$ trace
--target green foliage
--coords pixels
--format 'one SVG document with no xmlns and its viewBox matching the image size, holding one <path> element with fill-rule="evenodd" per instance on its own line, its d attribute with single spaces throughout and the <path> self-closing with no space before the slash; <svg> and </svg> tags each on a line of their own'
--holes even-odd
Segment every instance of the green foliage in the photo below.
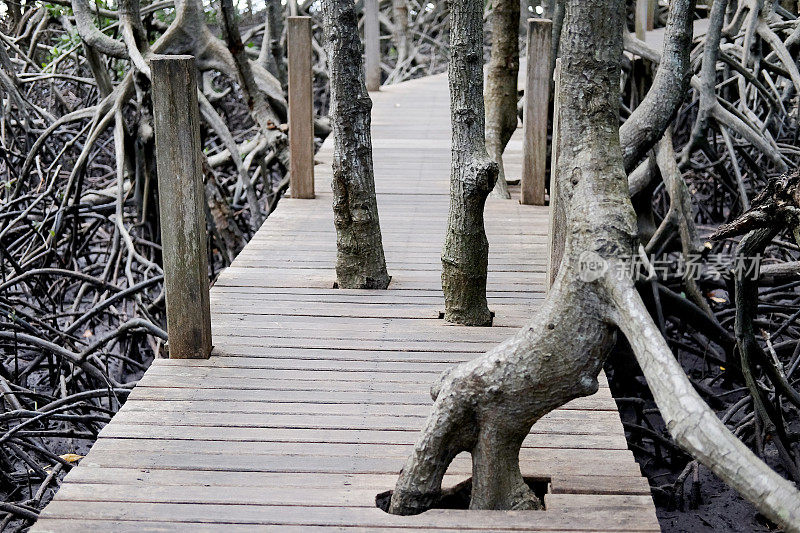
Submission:
<svg viewBox="0 0 800 533">
<path fill-rule="evenodd" d="M 51 48 L 42 65 L 45 70 L 51 64 L 64 54 L 70 52 L 76 47 L 80 45 L 80 37 L 76 34 L 71 36 L 67 33 L 63 33 L 58 36 L 56 41 Z"/>
<path fill-rule="evenodd" d="M 69 7 L 53 4 L 48 3 L 44 3 L 43 5 L 50 15 L 51 17 L 58 18 L 63 15 L 72 16 L 72 9 Z"/>
<path fill-rule="evenodd" d="M 204 11 L 206 23 L 213 26 L 217 25 L 217 11 L 212 8 L 205 8 Z"/>
<path fill-rule="evenodd" d="M 170 24 L 175 20 L 176 13 L 174 8 L 165 8 L 155 12 L 155 17 L 160 21 L 166 24 Z"/>
</svg>

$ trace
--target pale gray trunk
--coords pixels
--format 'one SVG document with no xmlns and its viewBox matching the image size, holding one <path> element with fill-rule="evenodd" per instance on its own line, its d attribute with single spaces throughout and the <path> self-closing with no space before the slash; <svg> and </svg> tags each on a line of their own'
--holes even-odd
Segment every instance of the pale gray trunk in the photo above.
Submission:
<svg viewBox="0 0 800 533">
<path fill-rule="evenodd" d="M 268 125 L 264 119 L 259 121 L 259 117 L 264 117 L 269 110 L 267 103 L 258 89 L 252 72 L 250 63 L 246 56 L 244 46 L 239 29 L 236 13 L 232 0 L 219 0 L 219 7 L 218 11 L 223 38 L 226 42 L 237 69 L 242 90 L 246 98 L 249 108 L 264 131 L 268 132 Z M 243 172 L 241 173 L 252 218 L 251 223 L 254 229 L 259 228 L 265 219 L 257 194 L 248 174 L 241 166 Z M 232 142 L 231 149 L 235 146 Z"/>
<path fill-rule="evenodd" d="M 486 198 L 494 186 L 498 172 L 497 164 L 488 156 L 484 145 L 485 121 L 483 102 L 483 26 L 482 22 L 483 4 L 480 0 L 455 0 L 451 6 L 450 35 L 451 57 L 448 69 L 451 99 L 452 142 L 450 188 L 450 204 L 447 233 L 442 254 L 442 284 L 445 300 L 445 320 L 452 322 L 477 326 L 490 325 L 492 320 L 486 299 L 488 244 L 484 228 L 483 210 Z"/>
<path fill-rule="evenodd" d="M 266 0 L 265 5 L 265 13 L 264 32 L 259 57 L 259 63 L 263 66 L 285 87 L 287 83 L 287 75 L 286 66 L 284 60 L 284 53 L 281 41 L 284 27 L 283 20 L 283 8 L 278 0 Z"/>
<path fill-rule="evenodd" d="M 560 42 L 565 13 L 565 9 L 564 0 L 552 0 L 553 5 L 551 9 L 551 14 L 546 16 L 547 18 L 551 18 L 553 23 L 552 28 L 552 40 L 550 62 L 550 67 L 551 79 L 555 69 L 556 62 L 559 56 L 559 52 Z"/>
<path fill-rule="evenodd" d="M 326 0 L 322 5 L 323 24 L 329 68 L 331 98 L 330 111 L 334 142 L 333 177 L 332 181 L 334 220 L 337 233 L 337 259 L 336 268 L 338 285 L 342 288 L 355 288 L 386 289 L 390 280 L 386 268 L 375 193 L 370 126 L 371 122 L 370 114 L 372 103 L 365 86 L 362 59 L 362 46 L 359 38 L 355 5 L 349 0 Z"/>
<path fill-rule="evenodd" d="M 408 17 L 408 8 L 406 0 L 392 0 L 392 10 L 393 40 L 398 53 L 397 64 L 399 65 L 405 62 L 408 57 L 408 28 L 409 24 Z"/>
<path fill-rule="evenodd" d="M 502 155 L 507 144 L 517 127 L 517 82 L 519 67 L 519 41 L 518 34 L 520 14 L 520 5 L 518 0 L 493 0 L 492 14 L 491 55 L 488 66 L 486 96 L 486 148 L 490 156 L 499 165 L 499 175 L 493 190 L 494 195 L 504 198 L 510 198 L 505 177 Z"/>
<path fill-rule="evenodd" d="M 695 0 L 675 0 L 670 4 L 662 54 L 662 58 L 652 84 L 645 97 L 620 129 L 625 169 L 630 172 L 647 152 L 659 141 L 673 118 L 688 89 L 692 73 L 689 67 L 692 36 L 692 22 L 695 4 Z"/>
</svg>

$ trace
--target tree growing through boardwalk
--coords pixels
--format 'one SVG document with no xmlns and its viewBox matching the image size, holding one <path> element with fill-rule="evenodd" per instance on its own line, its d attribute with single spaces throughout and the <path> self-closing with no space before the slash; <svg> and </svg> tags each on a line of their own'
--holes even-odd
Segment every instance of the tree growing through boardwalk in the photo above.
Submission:
<svg viewBox="0 0 800 533">
<path fill-rule="evenodd" d="M 509 199 L 510 195 L 506 181 L 502 156 L 506 146 L 517 127 L 517 82 L 519 67 L 519 41 L 518 37 L 520 16 L 520 3 L 516 0 L 493 0 L 492 13 L 491 54 L 488 66 L 486 94 L 486 147 L 490 156 L 499 164 L 499 174 L 492 193 L 499 197 Z"/>
<path fill-rule="evenodd" d="M 337 256 L 336 269 L 338 285 L 343 288 L 385 289 L 391 281 L 386 268 L 375 192 L 370 125 L 372 103 L 365 86 L 362 59 L 362 48 L 358 33 L 357 16 L 354 3 L 348 0 L 324 0 L 322 4 L 323 24 L 329 68 L 331 102 L 330 115 L 334 139 L 333 176 L 332 180 L 334 221 L 337 234 Z"/>
<path fill-rule="evenodd" d="M 523 479 L 519 467 L 519 450 L 532 425 L 543 415 L 575 398 L 596 392 L 598 374 L 620 330 L 630 343 L 673 439 L 754 503 L 763 514 L 789 531 L 800 531 L 800 492 L 760 460 L 727 429 L 695 391 L 642 302 L 630 273 L 638 247 L 636 218 L 629 197 L 619 133 L 620 65 L 624 4 L 621 0 L 566 0 L 566 23 L 562 35 L 561 107 L 557 175 L 559 189 L 566 191 L 568 228 L 562 265 L 552 288 L 534 319 L 514 336 L 481 357 L 446 371 L 432 389 L 434 409 L 398 480 L 389 511 L 408 515 L 429 509 L 441 495 L 441 481 L 449 463 L 461 451 L 471 452 L 473 461 L 471 509 L 536 509 L 540 504 Z"/>
<path fill-rule="evenodd" d="M 486 300 L 486 289 L 488 258 L 488 242 L 484 228 L 483 208 L 488 195 L 494 186 L 498 173 L 498 164 L 488 156 L 484 142 L 485 122 L 483 99 L 483 36 L 482 25 L 483 3 L 477 0 L 458 0 L 451 3 L 450 60 L 448 71 L 451 99 L 452 145 L 450 187 L 450 204 L 447 230 L 442 257 L 442 284 L 445 301 L 445 320 L 472 326 L 489 326 L 493 320 Z"/>
</svg>

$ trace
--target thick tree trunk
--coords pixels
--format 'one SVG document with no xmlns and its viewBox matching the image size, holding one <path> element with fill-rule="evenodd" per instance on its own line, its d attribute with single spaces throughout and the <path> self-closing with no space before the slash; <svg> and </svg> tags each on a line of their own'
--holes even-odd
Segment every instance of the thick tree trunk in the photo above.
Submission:
<svg viewBox="0 0 800 533">
<path fill-rule="evenodd" d="M 619 139 L 618 112 L 624 2 L 620 0 L 567 0 L 566 21 L 562 35 L 561 106 L 559 121 L 558 188 L 565 192 L 568 231 L 562 264 L 551 290 L 531 322 L 515 335 L 486 354 L 445 372 L 432 389 L 435 405 L 423 431 L 399 477 L 389 511 L 404 515 L 423 511 L 435 503 L 441 494 L 441 481 L 450 462 L 459 452 L 470 451 L 473 459 L 472 509 L 521 509 L 537 507 L 535 496 L 526 488 L 519 467 L 519 449 L 532 424 L 548 412 L 574 398 L 596 392 L 598 374 L 620 328 L 630 342 L 669 429 L 677 442 L 757 505 L 764 514 L 789 531 L 800 531 L 800 497 L 793 485 L 768 468 L 727 430 L 694 390 L 645 309 L 629 274 L 634 253 L 638 249 L 636 219 L 631 205 Z"/>
<path fill-rule="evenodd" d="M 615 340 L 615 328 L 610 323 L 606 300 L 591 269 L 593 265 L 631 255 L 636 236 L 635 217 L 629 201 L 618 138 L 619 64 L 621 49 L 622 3 L 615 0 L 570 0 L 563 34 L 561 92 L 563 105 L 560 117 L 559 187 L 571 201 L 567 211 L 569 227 L 562 266 L 550 292 L 533 320 L 513 337 L 481 357 L 453 368 L 434 387 L 435 406 L 421 437 L 399 477 L 389 511 L 400 514 L 412 514 L 429 508 L 440 495 L 442 478 L 450 461 L 461 451 L 471 451 L 473 458 L 473 485 L 471 509 L 532 509 L 538 503 L 521 476 L 518 461 L 519 449 L 532 424 L 548 412 L 577 397 L 592 394 L 598 387 L 597 376 Z M 451 90 L 455 99 L 460 97 L 457 87 Z"/>
<path fill-rule="evenodd" d="M 488 67 L 486 95 L 486 148 L 490 156 L 499 165 L 499 175 L 493 190 L 494 195 L 504 198 L 510 198 L 505 177 L 502 155 L 509 140 L 517 128 L 517 82 L 519 67 L 519 41 L 518 34 L 520 14 L 520 5 L 518 0 L 493 0 L 492 16 L 491 55 Z"/>
<path fill-rule="evenodd" d="M 333 181 L 332 179 L 334 220 L 337 233 L 337 259 L 336 268 L 338 284 L 341 288 L 386 289 L 390 280 L 386 268 L 375 193 L 370 126 L 371 122 L 370 113 L 372 104 L 365 85 L 362 61 L 362 49 L 358 32 L 355 6 L 350 0 L 327 0 L 322 4 L 323 22 L 329 65 L 331 95 L 330 112 L 334 141 Z"/>
<path fill-rule="evenodd" d="M 451 28 L 450 35 L 451 57 L 448 69 L 451 99 L 452 142 L 450 188 L 450 204 L 447 233 L 442 254 L 442 283 L 445 300 L 445 319 L 451 322 L 476 326 L 490 325 L 492 320 L 486 299 L 488 244 L 484 228 L 483 210 L 486 198 L 494 186 L 498 172 L 497 164 L 488 156 L 484 145 L 485 121 L 483 102 L 483 30 L 482 26 L 483 3 L 479 0 L 455 0 L 451 6 Z"/>
</svg>

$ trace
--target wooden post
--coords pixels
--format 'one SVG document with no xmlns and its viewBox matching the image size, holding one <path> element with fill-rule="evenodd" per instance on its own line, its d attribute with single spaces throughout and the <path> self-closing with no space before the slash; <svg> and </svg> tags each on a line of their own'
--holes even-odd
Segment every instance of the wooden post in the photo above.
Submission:
<svg viewBox="0 0 800 533">
<path fill-rule="evenodd" d="M 557 59 L 554 71 L 553 124 L 551 148 L 550 193 L 548 256 L 546 285 L 549 291 L 558 271 L 563 254 L 566 235 L 566 213 L 564 206 L 559 197 L 557 169 L 559 153 L 559 130 L 561 101 L 560 88 L 561 60 Z"/>
<path fill-rule="evenodd" d="M 550 65 L 552 22 L 548 19 L 532 18 L 528 20 L 527 55 L 527 64 L 523 121 L 523 165 L 522 170 L 520 203 L 531 205 L 545 205 L 545 181 L 548 113 L 550 82 Z"/>
<path fill-rule="evenodd" d="M 290 161 L 290 184 L 291 198 L 315 198 L 314 181 L 314 156 L 312 78 L 311 17 L 289 17 L 287 35 L 288 57 L 289 133 Z"/>
<path fill-rule="evenodd" d="M 378 91 L 381 84 L 380 52 L 379 15 L 378 0 L 364 0 L 364 18 L 365 62 L 365 82 L 368 91 Z"/>
<path fill-rule="evenodd" d="M 193 56 L 153 56 L 151 60 L 153 111 L 155 131 L 162 252 L 165 279 L 167 322 L 170 358 L 209 358 L 212 346 L 210 316 L 204 185 L 203 184 L 195 60 Z"/>
<path fill-rule="evenodd" d="M 635 34 L 638 39 L 645 40 L 647 25 L 649 6 L 649 0 L 636 0 L 635 11 Z"/>
<path fill-rule="evenodd" d="M 653 31 L 655 28 L 655 18 L 658 4 L 657 0 L 648 0 L 647 16 L 646 23 L 646 31 Z"/>
</svg>

